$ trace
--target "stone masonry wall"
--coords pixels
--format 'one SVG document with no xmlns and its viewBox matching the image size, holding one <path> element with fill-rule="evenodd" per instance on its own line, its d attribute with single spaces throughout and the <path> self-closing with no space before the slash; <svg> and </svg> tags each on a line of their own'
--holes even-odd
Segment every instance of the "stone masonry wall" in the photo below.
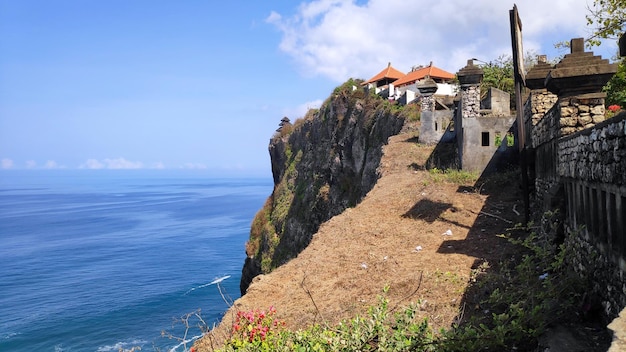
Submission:
<svg viewBox="0 0 626 352">
<path fill-rule="evenodd" d="M 536 125 L 543 117 L 554 105 L 558 101 L 558 96 L 550 92 L 545 89 L 538 89 L 536 90 L 532 90 L 530 96 L 531 107 L 530 116 L 532 120 L 532 124 Z"/>
<path fill-rule="evenodd" d="M 429 96 L 424 96 L 422 99 L 422 104 L 421 106 L 422 112 L 429 111 L 434 111 L 435 109 L 435 97 L 431 95 Z"/>
<path fill-rule="evenodd" d="M 461 93 L 462 101 L 462 112 L 464 117 L 469 118 L 474 118 L 480 116 L 480 87 L 477 85 L 472 85 L 461 88 L 463 92 Z"/>
<path fill-rule="evenodd" d="M 562 128 L 560 133 L 565 136 L 590 127 L 605 120 L 605 114 L 604 99 L 606 95 L 603 93 L 597 93 L 559 99 L 558 103 L 561 111 L 560 124 Z"/>
<path fill-rule="evenodd" d="M 537 147 L 535 153 L 536 157 L 535 166 L 535 173 L 536 177 L 534 182 L 535 188 L 535 197 L 538 204 L 543 204 L 546 199 L 549 192 L 554 186 L 558 185 L 559 181 L 554 160 L 556 160 L 557 154 L 557 140 L 551 140 L 551 141 L 544 143 Z"/>
<path fill-rule="evenodd" d="M 533 110 L 532 118 L 534 127 L 532 134 L 532 144 L 535 148 L 542 144 L 559 137 L 566 136 L 591 127 L 603 121 L 605 117 L 604 99 L 595 94 L 585 98 L 577 97 L 571 97 L 559 99 L 557 103 L 552 105 L 542 117 L 537 120 L 534 111 L 538 112 L 544 110 L 546 106 L 552 99 L 548 94 L 541 94 L 541 101 L 542 106 L 537 108 L 533 105 L 532 112 Z"/>
<path fill-rule="evenodd" d="M 532 141 L 532 146 L 535 148 L 554 139 L 559 137 L 560 133 L 559 126 L 559 106 L 555 104 L 552 108 L 548 110 L 544 117 L 537 122 L 533 128 L 531 137 Z"/>
<path fill-rule="evenodd" d="M 598 245 L 588 236 L 581 234 L 579 230 L 570 227 L 566 229 L 567 235 L 564 245 L 572 250 L 569 252 L 574 254 L 574 258 L 568 258 L 568 261 L 574 264 L 574 268 L 582 277 L 586 277 L 590 279 L 590 286 L 589 291 L 595 293 L 600 292 L 600 295 L 594 296 L 599 302 L 593 302 L 601 305 L 604 312 L 609 321 L 618 316 L 622 308 L 626 306 L 626 278 L 618 266 L 614 265 L 612 260 L 603 251 L 599 250 Z"/>
<path fill-rule="evenodd" d="M 533 145 L 536 149 L 536 176 L 535 184 L 537 201 L 545 206 L 550 203 L 553 191 L 562 186 L 565 202 L 563 211 L 565 215 L 565 247 L 574 255 L 566 259 L 582 277 L 588 278 L 590 292 L 609 320 L 617 316 L 626 305 L 626 113 L 594 125 L 592 121 L 600 119 L 592 111 L 601 111 L 593 105 L 594 100 L 570 98 L 560 101 L 534 126 L 532 135 Z M 578 131 L 567 136 L 561 136 L 565 127 L 560 125 L 566 119 L 576 119 L 576 125 L 568 127 Z M 585 129 L 583 123 L 590 118 L 592 126 Z M 565 110 L 565 118 L 558 115 Z"/>
<path fill-rule="evenodd" d="M 626 114 L 605 121 L 605 96 L 601 89 L 617 71 L 617 66 L 590 52 L 584 52 L 584 38 L 574 38 L 570 44 L 571 52 L 555 65 L 550 65 L 544 60 L 529 72 L 526 83 L 531 92 L 531 109 L 525 109 L 525 125 L 530 127 L 531 140 L 534 151 L 536 196 L 543 204 L 541 211 L 554 210 L 562 227 L 553 234 L 556 241 L 565 245 L 567 263 L 577 270 L 587 281 L 588 302 L 597 307 L 601 306 L 606 318 L 613 319 L 626 305 Z"/>
<path fill-rule="evenodd" d="M 626 304 L 626 112 L 611 119 L 558 140 L 556 169 L 561 183 L 563 184 L 566 201 L 566 247 L 571 249 L 575 256 L 568 259 L 582 276 L 589 278 L 590 288 L 601 304 L 608 319 L 615 318 Z"/>
<path fill-rule="evenodd" d="M 610 120 L 564 139 L 559 142 L 557 169 L 559 176 L 584 180 L 594 182 L 610 183 L 616 185 L 626 185 L 626 114 L 621 114 Z"/>
</svg>

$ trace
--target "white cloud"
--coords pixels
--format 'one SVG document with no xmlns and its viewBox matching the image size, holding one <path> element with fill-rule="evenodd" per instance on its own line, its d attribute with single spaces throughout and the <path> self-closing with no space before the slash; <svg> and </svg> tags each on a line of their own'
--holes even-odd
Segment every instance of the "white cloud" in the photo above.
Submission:
<svg viewBox="0 0 626 352">
<path fill-rule="evenodd" d="M 87 161 L 79 166 L 79 168 L 84 169 L 102 169 L 104 168 L 104 164 L 95 159 L 88 159 Z"/>
<path fill-rule="evenodd" d="M 143 168 L 143 163 L 139 162 L 128 161 L 124 158 L 116 158 L 114 159 L 106 158 L 101 161 L 94 159 L 89 159 L 79 167 L 85 169 L 139 169 Z"/>
<path fill-rule="evenodd" d="M 408 71 L 412 66 L 420 64 L 424 65 L 432 61 L 434 65 L 454 73 L 464 66 L 469 58 L 475 57 L 487 61 L 495 59 L 501 55 L 511 53 L 509 13 L 513 3 L 496 0 L 475 1 L 457 0 L 442 1 L 430 0 L 408 2 L 404 0 L 370 0 L 360 5 L 354 0 L 315 0 L 302 3 L 294 16 L 285 17 L 273 10 L 265 21 L 275 26 L 283 33 L 279 48 L 292 57 L 304 75 L 320 75 L 342 82 L 351 77 L 368 79 L 382 69 L 390 62 L 398 69 Z M 552 59 L 558 54 L 553 47 L 554 43 L 588 35 L 585 18 L 588 0 L 528 0 L 518 7 L 523 26 L 524 49 L 546 54 Z"/>
<path fill-rule="evenodd" d="M 266 18 L 266 21 L 270 23 L 278 23 L 281 21 L 282 17 L 282 16 L 274 11 L 271 11 L 270 15 Z"/>
<path fill-rule="evenodd" d="M 160 162 L 153 163 L 150 168 L 155 169 L 165 169 L 165 167 L 164 163 L 159 161 Z"/>
<path fill-rule="evenodd" d="M 207 169 L 207 167 L 205 164 L 199 163 L 186 163 L 182 165 L 181 168 L 186 169 Z"/>
<path fill-rule="evenodd" d="M 3 169 L 11 169 L 14 167 L 14 163 L 12 159 L 6 158 L 4 158 L 0 160 L 0 167 Z"/>
<path fill-rule="evenodd" d="M 27 162 L 26 160 L 26 168 L 28 169 L 32 169 L 37 167 L 36 161 L 32 160 L 28 160 Z"/>
<path fill-rule="evenodd" d="M 115 159 L 104 159 L 105 164 L 106 164 L 108 169 L 139 169 L 143 168 L 143 163 L 139 162 L 137 162 L 129 161 L 123 158 L 119 158 Z"/>
<path fill-rule="evenodd" d="M 59 165 L 56 161 L 52 160 L 47 160 L 43 167 L 46 169 L 55 169 L 64 168 L 64 166 Z"/>
</svg>

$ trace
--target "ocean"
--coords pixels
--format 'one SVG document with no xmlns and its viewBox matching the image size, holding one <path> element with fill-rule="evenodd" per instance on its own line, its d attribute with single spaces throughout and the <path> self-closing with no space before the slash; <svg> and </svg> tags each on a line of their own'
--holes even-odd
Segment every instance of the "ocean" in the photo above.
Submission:
<svg viewBox="0 0 626 352">
<path fill-rule="evenodd" d="M 208 325 L 218 322 L 230 302 L 239 297 L 239 283 L 251 221 L 272 191 L 272 178 L 218 178 L 195 173 L 175 173 L 162 170 L 147 171 L 121 170 L 10 170 L 0 172 L 0 351 L 92 351 L 103 352 L 140 347 L 142 351 L 183 351 L 192 344 L 180 340 L 186 333 L 188 341 L 200 335 L 194 314 L 189 320 L 191 328 L 187 331 L 180 318 L 196 311 Z"/>
</svg>

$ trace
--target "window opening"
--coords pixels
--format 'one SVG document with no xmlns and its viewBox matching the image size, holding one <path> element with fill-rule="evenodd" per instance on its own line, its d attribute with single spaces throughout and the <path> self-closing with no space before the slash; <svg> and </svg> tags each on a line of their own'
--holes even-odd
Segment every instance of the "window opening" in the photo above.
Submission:
<svg viewBox="0 0 626 352">
<path fill-rule="evenodd" d="M 489 143 L 490 138 L 489 137 L 489 132 L 482 132 L 481 134 L 482 138 L 482 142 L 481 145 L 483 146 L 487 146 L 491 145 Z"/>
</svg>

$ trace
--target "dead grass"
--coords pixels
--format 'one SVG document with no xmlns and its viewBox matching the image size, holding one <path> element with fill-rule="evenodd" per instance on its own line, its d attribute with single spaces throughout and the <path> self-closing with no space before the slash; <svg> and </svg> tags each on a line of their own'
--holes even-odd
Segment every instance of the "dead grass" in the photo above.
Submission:
<svg viewBox="0 0 626 352">
<path fill-rule="evenodd" d="M 483 263 L 494 263 L 507 256 L 512 245 L 496 235 L 502 234 L 511 224 L 480 212 L 492 214 L 515 223 L 522 220 L 511 210 L 519 197 L 509 192 L 499 192 L 496 188 L 491 196 L 473 190 L 472 185 L 461 186 L 447 182 L 433 182 L 427 170 L 422 167 L 431 155 L 434 147 L 415 144 L 415 132 L 407 131 L 391 138 L 386 146 L 379 170 L 382 177 L 361 203 L 328 221 L 322 225 L 310 244 L 299 256 L 269 274 L 255 278 L 246 295 L 236 301 L 214 333 L 203 339 L 197 346 L 209 349 L 212 340 L 218 341 L 227 334 L 237 310 L 277 308 L 276 318 L 285 321 L 288 329 L 300 329 L 315 323 L 333 324 L 365 312 L 367 307 L 377 303 L 377 297 L 388 284 L 390 307 L 403 307 L 412 302 L 420 302 L 420 314 L 427 317 L 434 328 L 449 328 L 462 311 L 472 309 L 465 303 L 477 301 L 465 294 L 473 270 Z M 449 229 L 453 235 L 444 235 Z"/>
</svg>

